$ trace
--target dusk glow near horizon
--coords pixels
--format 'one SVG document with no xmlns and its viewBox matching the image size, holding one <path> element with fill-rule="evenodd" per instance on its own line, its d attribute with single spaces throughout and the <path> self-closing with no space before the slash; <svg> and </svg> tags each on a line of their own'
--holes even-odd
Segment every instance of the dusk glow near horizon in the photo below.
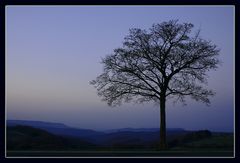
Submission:
<svg viewBox="0 0 240 163">
<path fill-rule="evenodd" d="M 115 48 L 121 47 L 125 36 L 129 33 L 129 28 L 139 28 L 148 30 L 153 24 L 178 19 L 180 23 L 186 22 L 194 24 L 193 33 L 201 28 L 201 37 L 216 44 L 220 50 L 219 58 L 222 62 L 217 70 L 208 72 L 208 83 L 206 87 L 216 92 L 215 96 L 210 98 L 211 102 L 210 106 L 188 99 L 186 107 L 179 103 L 173 104 L 172 100 L 167 101 L 166 109 L 167 121 L 167 128 L 183 128 L 189 130 L 196 130 L 207 129 L 215 131 L 234 131 L 234 69 L 234 6 L 228 6 L 105 6 L 6 6 L 6 12 L 6 105 L 7 119 L 26 120 L 32 120 L 63 123 L 73 127 L 100 130 L 118 128 L 151 128 L 159 127 L 159 106 L 152 103 L 138 104 L 130 103 L 115 107 L 110 107 L 97 96 L 97 91 L 89 82 L 97 77 L 103 71 L 103 65 L 99 62 L 107 55 L 112 53 Z"/>
</svg>

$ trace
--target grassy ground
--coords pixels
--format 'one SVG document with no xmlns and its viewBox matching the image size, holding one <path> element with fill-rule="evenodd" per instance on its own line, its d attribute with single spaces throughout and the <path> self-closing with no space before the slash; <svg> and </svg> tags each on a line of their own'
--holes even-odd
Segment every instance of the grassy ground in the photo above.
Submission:
<svg viewBox="0 0 240 163">
<path fill-rule="evenodd" d="M 7 151 L 7 157 L 59 157 L 233 157 L 233 151 L 229 150 L 222 150 L 206 149 L 203 149 L 199 150 L 178 150 L 158 151 L 122 151 L 124 150 L 118 151 Z"/>
</svg>

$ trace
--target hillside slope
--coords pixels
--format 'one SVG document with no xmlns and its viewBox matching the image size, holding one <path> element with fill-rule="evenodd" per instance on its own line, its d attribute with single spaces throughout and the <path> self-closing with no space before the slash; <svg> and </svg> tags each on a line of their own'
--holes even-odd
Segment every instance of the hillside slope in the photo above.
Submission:
<svg viewBox="0 0 240 163">
<path fill-rule="evenodd" d="M 7 127 L 7 150 L 58 150 L 79 149 L 87 149 L 94 146 L 93 144 L 81 139 L 68 138 L 52 134 L 44 130 L 31 127 L 27 126 L 23 126 L 17 125 L 19 126 Z"/>
</svg>

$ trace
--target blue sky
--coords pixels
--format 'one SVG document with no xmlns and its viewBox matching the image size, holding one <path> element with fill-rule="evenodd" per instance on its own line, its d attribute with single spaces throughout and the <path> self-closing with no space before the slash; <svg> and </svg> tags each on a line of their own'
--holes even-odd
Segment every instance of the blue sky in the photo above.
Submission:
<svg viewBox="0 0 240 163">
<path fill-rule="evenodd" d="M 130 127 L 159 127 L 159 107 L 151 103 L 142 105 L 130 103 L 112 109 L 98 97 L 94 88 L 89 82 L 97 77 L 102 71 L 101 58 L 112 53 L 115 48 L 121 47 L 123 39 L 131 28 L 149 29 L 153 23 L 159 23 L 173 19 L 179 19 L 179 22 L 189 22 L 194 24 L 194 30 L 201 29 L 201 37 L 212 41 L 221 49 L 220 56 L 222 63 L 218 70 L 209 72 L 208 87 L 216 91 L 216 96 L 210 99 L 212 103 L 209 108 L 203 104 L 188 100 L 187 107 L 179 103 L 174 105 L 170 100 L 167 104 L 167 128 L 178 127 L 189 129 L 207 129 L 223 131 L 232 131 L 234 110 L 233 105 L 233 89 L 234 29 L 234 8 L 229 6 L 134 6 L 28 6 L 7 6 L 6 11 L 6 27 L 7 89 L 7 119 L 41 120 L 55 122 L 61 122 L 71 126 L 82 128 L 103 129 Z"/>
</svg>

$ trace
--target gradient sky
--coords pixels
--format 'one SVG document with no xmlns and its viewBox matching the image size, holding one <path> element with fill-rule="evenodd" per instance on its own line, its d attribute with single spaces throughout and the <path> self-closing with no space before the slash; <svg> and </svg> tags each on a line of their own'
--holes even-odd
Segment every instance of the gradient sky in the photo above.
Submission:
<svg viewBox="0 0 240 163">
<path fill-rule="evenodd" d="M 234 125 L 234 94 L 233 90 L 234 30 L 234 8 L 230 6 L 188 6 L 120 6 L 25 6 L 6 6 L 6 55 L 7 71 L 6 76 L 7 110 L 7 119 L 38 120 L 53 122 L 60 122 L 73 127 L 96 129 L 96 130 L 130 127 L 159 127 L 159 107 L 150 103 L 142 105 L 132 103 L 113 108 L 110 107 L 97 96 L 96 89 L 89 82 L 97 77 L 102 71 L 101 58 L 112 53 L 114 49 L 122 46 L 123 38 L 127 35 L 130 28 L 149 29 L 153 23 L 159 23 L 173 19 L 179 19 L 179 22 L 189 22 L 195 25 L 194 30 L 201 29 L 201 37 L 212 41 L 221 49 L 220 56 L 222 63 L 218 70 L 209 72 L 208 87 L 214 90 L 217 94 L 211 100 L 212 104 L 209 108 L 204 104 L 189 100 L 187 107 L 179 103 L 173 104 L 169 100 L 167 104 L 167 128 L 183 128 L 191 130 L 202 129 L 208 129 L 218 131 L 233 131 Z"/>
</svg>

